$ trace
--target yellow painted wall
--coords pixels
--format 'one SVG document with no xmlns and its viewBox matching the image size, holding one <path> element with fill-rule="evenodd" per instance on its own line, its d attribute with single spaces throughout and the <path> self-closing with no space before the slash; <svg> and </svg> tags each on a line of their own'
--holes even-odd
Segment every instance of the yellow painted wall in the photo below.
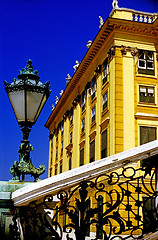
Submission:
<svg viewBox="0 0 158 240">
<path fill-rule="evenodd" d="M 81 101 L 77 103 L 74 108 L 73 123 L 72 127 L 68 116 L 64 121 L 64 134 L 61 138 L 61 129 L 59 129 L 59 139 L 56 143 L 56 131 L 53 137 L 53 149 L 50 141 L 49 166 L 49 176 L 54 174 L 56 165 L 59 173 L 61 160 L 63 164 L 63 171 L 67 171 L 69 168 L 69 159 L 70 157 L 66 148 L 69 146 L 70 140 L 70 132 L 73 131 L 73 145 L 71 149 L 72 157 L 72 168 L 78 167 L 80 163 L 80 150 L 84 147 L 84 163 L 87 164 L 90 160 L 90 142 L 95 139 L 96 146 L 95 149 L 95 160 L 101 159 L 101 134 L 106 128 L 108 132 L 108 155 L 112 155 L 140 145 L 139 126 L 157 126 L 158 112 L 157 77 L 158 67 L 156 57 L 156 39 L 148 35 L 145 39 L 138 33 L 126 34 L 126 30 L 116 30 L 110 35 L 101 47 L 93 60 L 78 81 L 76 86 L 69 96 L 66 97 L 65 102 L 52 122 L 50 129 L 50 134 L 52 134 L 53 129 L 57 129 L 58 123 L 63 120 L 63 115 L 66 111 L 71 109 L 73 101 L 77 95 L 81 96 L 86 84 L 92 80 L 96 67 L 101 65 L 101 71 L 97 76 L 96 80 L 97 82 L 96 97 L 91 101 L 90 89 L 86 89 L 86 98 L 85 109 L 82 113 L 81 105 Z M 155 75 L 138 74 L 138 56 L 131 56 L 131 48 L 149 50 L 154 52 Z M 143 104 L 139 102 L 139 85 L 151 86 L 155 86 L 155 104 Z M 110 69 L 107 82 L 102 86 L 102 65 L 107 56 L 109 51 L 114 44 L 116 52 L 109 57 L 109 61 Z M 107 91 L 108 93 L 108 107 L 104 112 L 102 109 L 102 96 Z M 96 106 L 96 119 L 95 123 L 91 124 L 91 111 L 94 106 Z M 85 119 L 85 131 L 81 135 L 81 122 L 84 117 Z M 121 49 L 122 44 L 127 47 L 126 53 L 122 54 Z M 61 143 L 62 139 L 64 144 L 63 153 L 61 156 Z M 118 12 L 114 17 L 118 17 L 122 18 L 122 12 Z M 132 15 L 126 12 L 125 17 L 129 18 Z M 56 148 L 58 145 L 58 158 L 56 158 Z M 51 163 L 51 153 L 53 150 L 53 158 Z M 141 113 L 147 115 L 143 116 L 140 116 Z"/>
</svg>

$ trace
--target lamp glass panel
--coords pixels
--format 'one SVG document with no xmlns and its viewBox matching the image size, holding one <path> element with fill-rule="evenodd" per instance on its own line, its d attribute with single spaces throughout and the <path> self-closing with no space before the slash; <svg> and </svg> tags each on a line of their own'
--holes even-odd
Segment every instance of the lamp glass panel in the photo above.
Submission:
<svg viewBox="0 0 158 240">
<path fill-rule="evenodd" d="M 12 106 L 15 114 L 18 121 L 18 122 L 23 121 L 25 121 L 25 102 L 24 97 L 25 99 L 24 90 L 20 90 L 22 91 L 9 92 L 8 95 Z"/>
<path fill-rule="evenodd" d="M 35 117 L 37 113 L 41 103 L 43 97 L 43 93 L 27 91 L 27 120 L 31 122 L 34 122 L 35 121 Z"/>
<path fill-rule="evenodd" d="M 35 121 L 36 121 L 38 117 L 40 114 L 40 113 L 42 110 L 47 100 L 47 98 L 45 94 L 42 100 L 41 104 L 35 117 Z"/>
</svg>

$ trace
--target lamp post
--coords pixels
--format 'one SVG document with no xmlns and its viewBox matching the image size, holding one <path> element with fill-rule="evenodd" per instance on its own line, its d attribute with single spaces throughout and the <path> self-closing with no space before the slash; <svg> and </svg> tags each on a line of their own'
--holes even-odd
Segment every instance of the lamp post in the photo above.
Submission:
<svg viewBox="0 0 158 240">
<path fill-rule="evenodd" d="M 19 71 L 18 79 L 14 78 L 12 83 L 10 84 L 4 81 L 5 89 L 7 93 L 15 114 L 17 120 L 20 128 L 23 134 L 23 139 L 21 142 L 19 150 L 19 161 L 15 161 L 10 170 L 10 171 L 13 176 L 13 180 L 20 180 L 20 175 L 22 175 L 22 180 L 24 180 L 25 174 L 30 174 L 34 177 L 36 182 L 39 178 L 39 174 L 40 175 L 45 172 L 46 168 L 45 165 L 41 165 L 37 168 L 33 166 L 32 161 L 30 157 L 30 152 L 34 149 L 28 140 L 30 131 L 32 127 L 36 122 L 47 100 L 50 95 L 50 82 L 46 82 L 45 84 L 42 84 L 38 75 L 38 71 L 36 70 L 33 71 L 32 61 L 28 60 L 26 67 Z"/>
</svg>

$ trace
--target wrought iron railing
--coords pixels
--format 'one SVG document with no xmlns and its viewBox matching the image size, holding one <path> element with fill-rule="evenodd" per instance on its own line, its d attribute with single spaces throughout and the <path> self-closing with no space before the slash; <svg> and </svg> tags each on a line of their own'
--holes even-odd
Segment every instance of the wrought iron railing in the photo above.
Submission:
<svg viewBox="0 0 158 240">
<path fill-rule="evenodd" d="M 13 223 L 10 227 L 10 233 L 11 239 L 22 239 L 26 240 L 37 239 L 50 239 L 61 240 L 66 239 L 70 240 L 74 239 L 78 240 L 91 239 L 117 240 L 130 239 L 142 239 L 145 234 L 149 232 L 155 232 L 158 228 L 158 217 L 157 204 L 158 200 L 157 183 L 157 167 L 158 157 L 157 155 L 142 161 L 142 166 L 138 168 L 138 164 L 130 165 L 109 174 L 103 174 L 92 180 L 84 180 L 78 185 L 68 190 L 62 190 L 57 194 L 58 202 L 54 203 L 54 197 L 50 195 L 45 196 L 42 202 L 33 201 L 26 207 L 20 207 L 14 208 L 12 212 L 13 216 Z"/>
</svg>

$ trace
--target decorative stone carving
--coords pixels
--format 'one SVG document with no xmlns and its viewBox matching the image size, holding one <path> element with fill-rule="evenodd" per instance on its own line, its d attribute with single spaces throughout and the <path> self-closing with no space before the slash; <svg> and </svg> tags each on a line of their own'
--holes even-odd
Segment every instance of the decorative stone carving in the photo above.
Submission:
<svg viewBox="0 0 158 240">
<path fill-rule="evenodd" d="M 128 50 L 130 53 L 131 51 L 131 54 L 134 58 L 136 55 L 138 50 L 137 49 L 137 48 L 127 46 L 123 46 L 122 44 L 121 49 L 121 51 L 122 55 L 126 55 Z"/>
<path fill-rule="evenodd" d="M 53 111 L 55 107 L 52 103 L 52 111 Z"/>
<path fill-rule="evenodd" d="M 69 115 L 69 111 L 68 110 L 64 113 L 63 117 L 64 121 Z"/>
<path fill-rule="evenodd" d="M 73 67 L 75 72 L 76 72 L 79 66 L 79 62 L 80 61 L 76 60 L 76 63 Z"/>
<path fill-rule="evenodd" d="M 131 54 L 134 58 L 135 57 L 138 51 L 136 47 L 135 48 L 131 48 Z"/>
<path fill-rule="evenodd" d="M 100 75 L 101 71 L 101 65 L 98 65 L 94 72 L 94 75 L 97 76 L 98 76 L 99 73 Z"/>
<path fill-rule="evenodd" d="M 113 0 L 112 4 L 113 8 L 114 9 L 119 8 L 118 4 L 118 0 Z"/>
<path fill-rule="evenodd" d="M 67 156 L 70 157 L 72 156 L 72 146 L 73 146 L 71 142 L 65 149 L 66 149 Z"/>
<path fill-rule="evenodd" d="M 77 104 L 78 102 L 79 104 L 81 97 L 82 96 L 78 95 L 77 96 L 74 100 L 72 104 L 74 108 Z"/>
<path fill-rule="evenodd" d="M 100 25 L 99 28 L 101 28 L 103 26 L 104 22 L 102 17 L 100 15 L 99 17 L 100 21 Z"/>
<path fill-rule="evenodd" d="M 121 51 L 122 55 L 126 55 L 127 51 L 127 47 L 122 45 L 121 47 Z"/>
<path fill-rule="evenodd" d="M 59 99 L 56 95 L 55 104 L 57 104 L 59 100 Z"/>
<path fill-rule="evenodd" d="M 49 134 L 49 140 L 53 139 L 53 134 L 51 134 L 53 133 Z"/>
<path fill-rule="evenodd" d="M 52 134 L 55 134 L 56 129 L 53 129 L 52 132 Z"/>
<path fill-rule="evenodd" d="M 109 50 L 107 54 L 108 54 L 108 58 L 111 59 L 112 56 L 115 56 L 115 46 L 112 46 Z"/>
<path fill-rule="evenodd" d="M 67 79 L 66 77 L 67 82 L 66 80 L 66 85 L 68 85 L 68 84 L 72 78 L 71 78 L 70 74 L 67 74 Z"/>
<path fill-rule="evenodd" d="M 59 95 L 62 96 L 62 95 L 64 91 L 62 89 Z"/>
<path fill-rule="evenodd" d="M 86 46 L 87 46 L 88 49 L 91 45 L 93 43 L 91 42 L 93 41 L 89 40 Z"/>
</svg>

